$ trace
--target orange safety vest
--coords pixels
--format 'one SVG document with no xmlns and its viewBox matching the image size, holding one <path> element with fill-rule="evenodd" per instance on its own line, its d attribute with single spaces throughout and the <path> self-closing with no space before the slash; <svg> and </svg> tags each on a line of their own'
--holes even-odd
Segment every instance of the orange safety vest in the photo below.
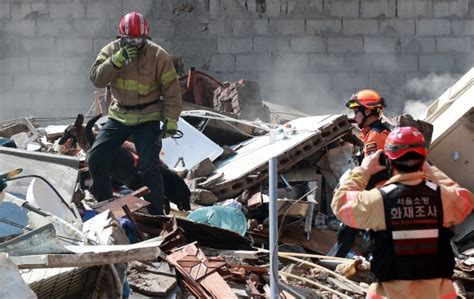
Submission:
<svg viewBox="0 0 474 299">
<path fill-rule="evenodd" d="M 363 152 L 365 157 L 375 152 L 380 149 L 384 150 L 385 141 L 389 133 L 389 129 L 379 120 L 374 122 L 367 127 L 363 128 L 359 137 L 360 137 L 364 144 Z"/>
</svg>

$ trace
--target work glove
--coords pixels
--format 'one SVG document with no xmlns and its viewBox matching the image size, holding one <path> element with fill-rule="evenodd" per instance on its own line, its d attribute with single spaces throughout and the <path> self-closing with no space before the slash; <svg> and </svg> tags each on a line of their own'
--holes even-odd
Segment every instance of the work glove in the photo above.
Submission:
<svg viewBox="0 0 474 299">
<path fill-rule="evenodd" d="M 177 122 L 174 120 L 170 118 L 166 118 L 163 128 L 162 127 L 163 133 L 163 138 L 166 138 L 175 135 L 177 132 Z"/>
<path fill-rule="evenodd" d="M 111 60 L 114 66 L 118 67 L 116 68 L 121 68 L 124 62 L 128 59 L 135 57 L 137 53 L 137 49 L 133 46 L 130 45 L 126 45 L 114 54 L 112 55 Z"/>
</svg>

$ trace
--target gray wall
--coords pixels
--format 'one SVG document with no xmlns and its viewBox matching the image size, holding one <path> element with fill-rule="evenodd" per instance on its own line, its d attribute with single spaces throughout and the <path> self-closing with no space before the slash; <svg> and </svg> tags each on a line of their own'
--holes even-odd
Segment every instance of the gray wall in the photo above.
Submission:
<svg viewBox="0 0 474 299">
<path fill-rule="evenodd" d="M 51 0 L 45 1 L 23 0 L 0 0 L 0 120 L 29 115 L 40 117 L 61 117 L 87 111 L 91 103 L 94 88 L 88 79 L 88 70 L 100 48 L 114 37 L 121 15 L 134 9 L 144 13 L 150 22 L 152 38 L 173 54 L 182 56 L 186 67 L 194 66 L 223 80 L 250 79 L 260 81 L 264 99 L 303 109 L 313 113 L 340 113 L 343 101 L 356 89 L 368 86 L 380 90 L 390 106 L 388 110 L 394 113 L 401 112 L 407 100 L 427 101 L 436 97 L 448 86 L 473 65 L 472 44 L 474 32 L 474 0 L 423 1 L 411 0 L 369 0 L 365 1 L 335 0 L 197 0 L 193 1 L 125 0 Z"/>
</svg>

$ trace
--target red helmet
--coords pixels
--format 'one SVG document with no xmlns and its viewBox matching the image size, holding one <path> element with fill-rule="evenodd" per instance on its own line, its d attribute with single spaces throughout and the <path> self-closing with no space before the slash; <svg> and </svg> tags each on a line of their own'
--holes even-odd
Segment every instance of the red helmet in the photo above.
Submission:
<svg viewBox="0 0 474 299">
<path fill-rule="evenodd" d="M 384 108 L 385 104 L 384 100 L 379 93 L 374 90 L 370 89 L 364 89 L 352 95 L 350 99 L 346 103 L 346 107 L 352 109 L 356 109 L 360 107 L 363 107 L 367 109 L 374 110 L 380 110 Z"/>
<path fill-rule="evenodd" d="M 414 152 L 426 157 L 428 152 L 425 146 L 425 140 L 423 136 L 417 128 L 411 127 L 399 127 L 391 131 L 388 136 L 385 142 L 384 152 L 387 157 L 392 160 L 396 160 L 405 154 L 409 152 Z"/>
<path fill-rule="evenodd" d="M 148 23 L 145 17 L 141 14 L 137 12 L 133 11 L 122 17 L 119 26 L 119 33 L 122 37 L 126 36 L 127 37 L 137 37 L 148 36 L 148 32 L 149 28 Z"/>
</svg>

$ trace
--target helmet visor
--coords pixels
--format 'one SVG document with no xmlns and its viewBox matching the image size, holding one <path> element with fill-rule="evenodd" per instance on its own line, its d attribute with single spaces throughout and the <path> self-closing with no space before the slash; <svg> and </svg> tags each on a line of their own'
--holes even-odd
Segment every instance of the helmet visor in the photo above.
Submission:
<svg viewBox="0 0 474 299">
<path fill-rule="evenodd" d="M 421 143 L 419 144 L 401 145 L 385 144 L 385 150 L 388 151 L 395 153 L 399 152 L 401 150 L 413 148 L 424 148 L 425 146 L 425 144 Z"/>
</svg>

